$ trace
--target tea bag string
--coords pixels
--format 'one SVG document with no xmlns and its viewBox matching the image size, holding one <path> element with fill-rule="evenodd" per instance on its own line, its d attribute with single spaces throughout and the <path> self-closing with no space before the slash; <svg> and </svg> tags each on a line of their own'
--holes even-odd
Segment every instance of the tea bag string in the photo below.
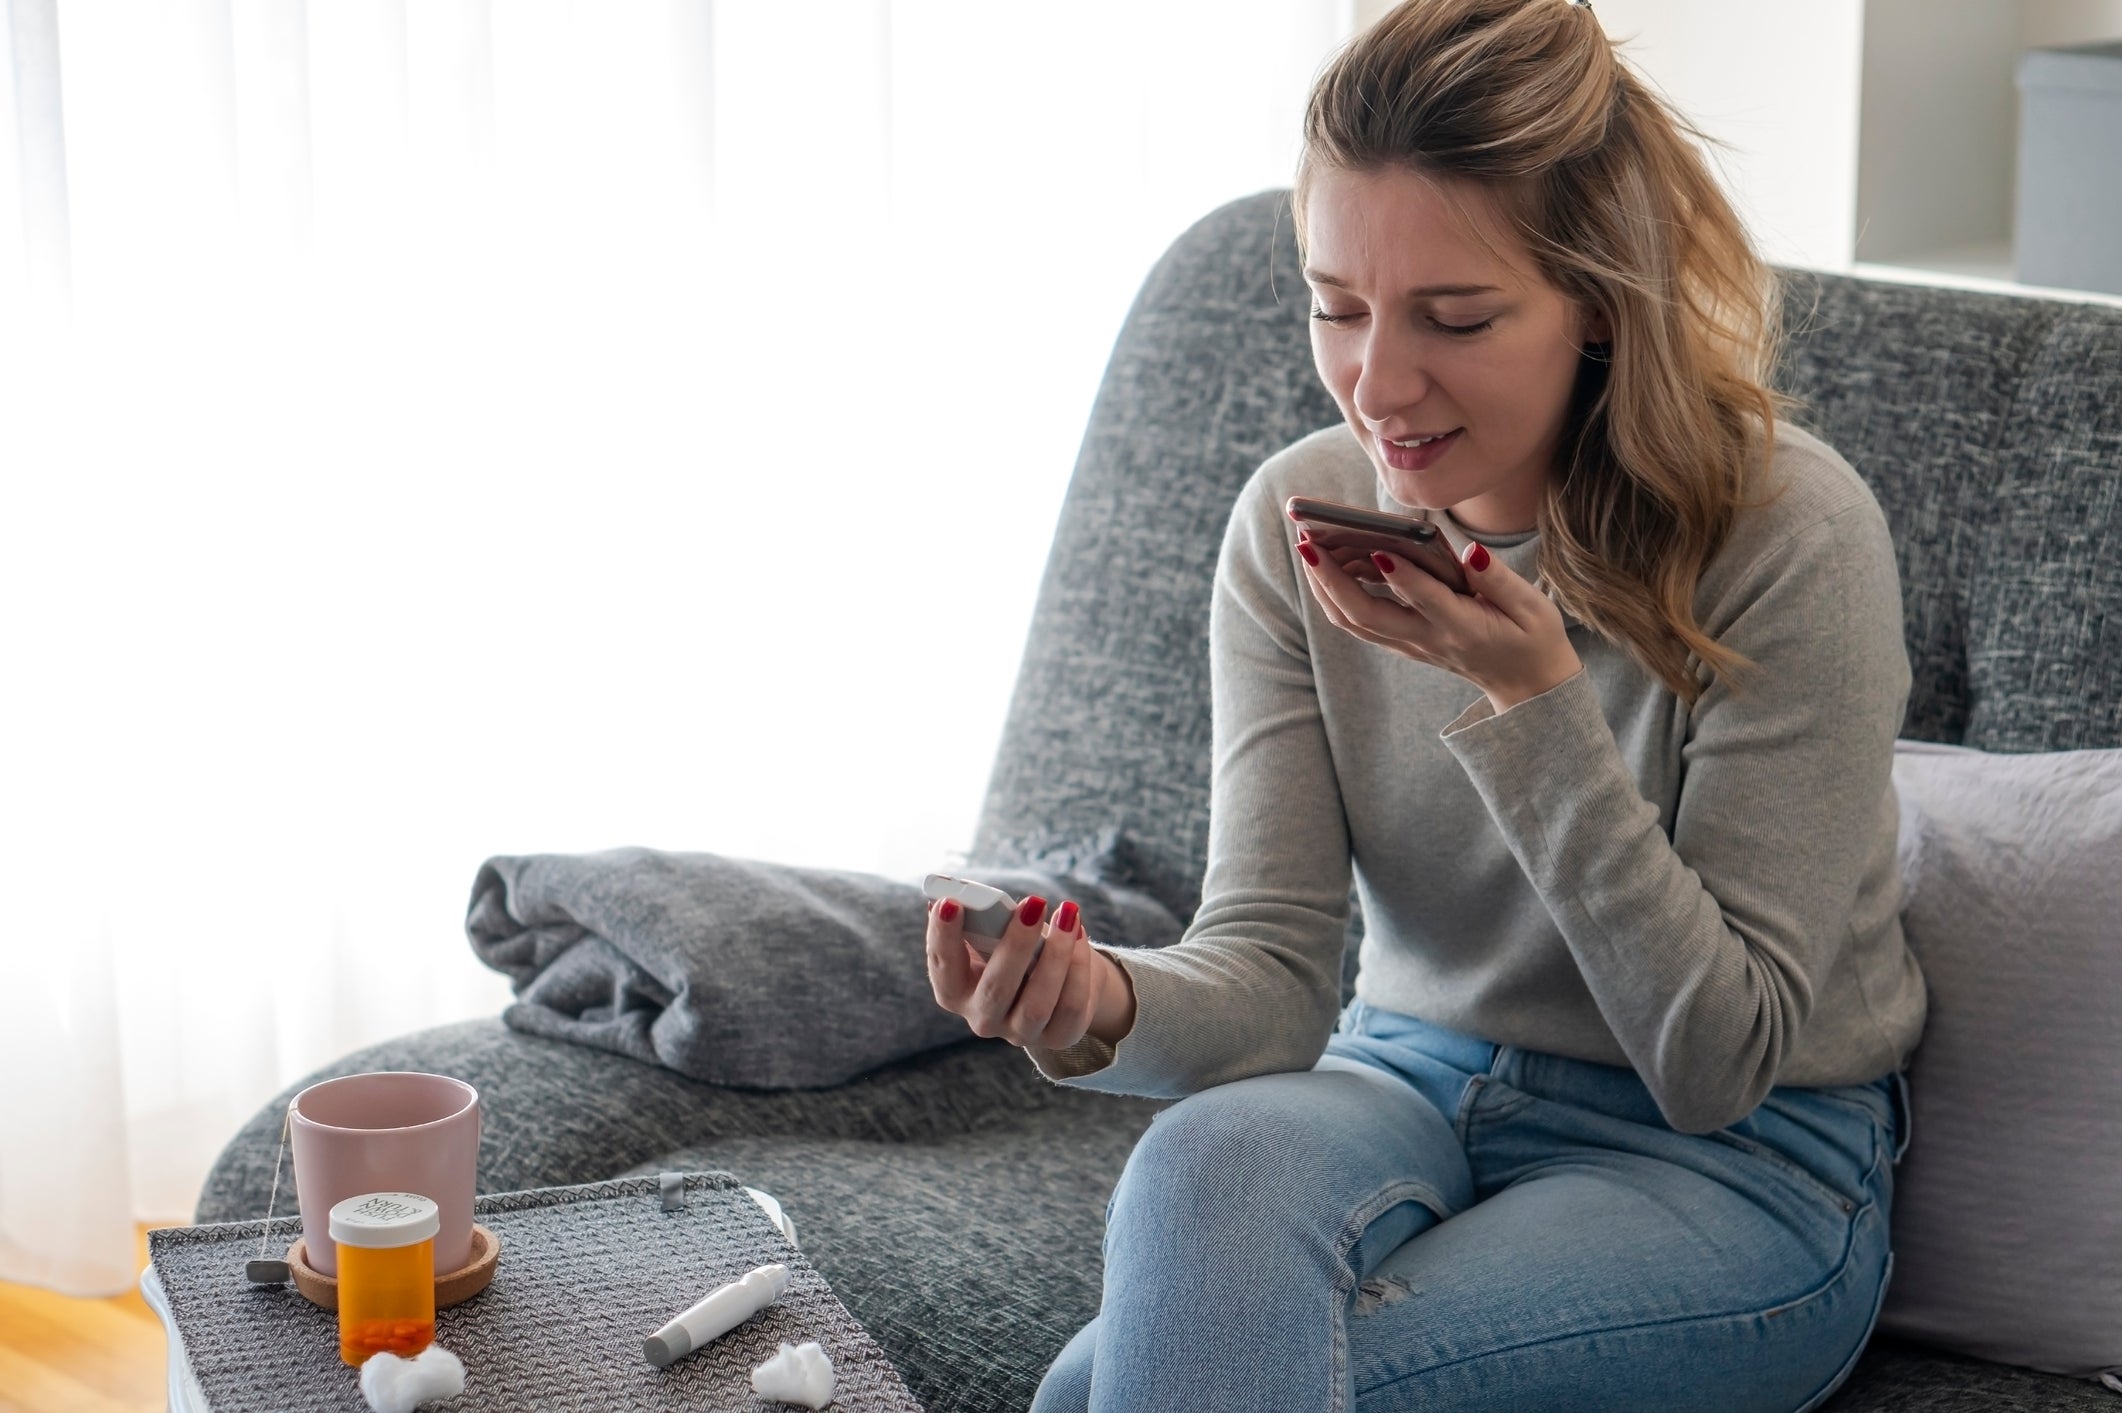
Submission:
<svg viewBox="0 0 2122 1413">
<path fill-rule="evenodd" d="M 283 1123 L 276 1152 L 275 1164 L 265 1220 L 261 1230 L 259 1258 L 264 1260 L 273 1210 L 277 1196 L 277 1188 L 284 1154 L 288 1139 L 292 1108 L 292 1103 L 283 1115 Z"/>
</svg>

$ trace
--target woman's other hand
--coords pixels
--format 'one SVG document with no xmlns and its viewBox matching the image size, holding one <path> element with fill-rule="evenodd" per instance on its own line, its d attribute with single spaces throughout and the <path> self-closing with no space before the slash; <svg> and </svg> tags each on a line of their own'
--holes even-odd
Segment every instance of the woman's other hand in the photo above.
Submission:
<svg viewBox="0 0 2122 1413">
<path fill-rule="evenodd" d="M 1573 677 L 1582 667 L 1558 607 L 1547 596 L 1475 542 L 1461 559 L 1472 595 L 1458 593 L 1410 561 L 1383 552 L 1372 557 L 1393 598 L 1373 598 L 1354 577 L 1302 535 L 1296 546 L 1312 591 L 1331 622 L 1355 636 L 1415 660 L 1444 668 L 1482 689 L 1498 714 Z"/>
<path fill-rule="evenodd" d="M 926 951 L 932 988 L 940 1006 L 964 1018 L 976 1036 L 1005 1039 L 1021 1048 L 1064 1049 L 1091 1033 L 1113 1044 L 1133 1026 L 1133 988 L 1120 967 L 1089 944 L 1075 903 L 1068 901 L 1048 920 L 1044 898 L 1025 898 L 990 954 L 984 956 L 964 938 L 962 907 L 949 900 L 929 904 Z"/>
</svg>

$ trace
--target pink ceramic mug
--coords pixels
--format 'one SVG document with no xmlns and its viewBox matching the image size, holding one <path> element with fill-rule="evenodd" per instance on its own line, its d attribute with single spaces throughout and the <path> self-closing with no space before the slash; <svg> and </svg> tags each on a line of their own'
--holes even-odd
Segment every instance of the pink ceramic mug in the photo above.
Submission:
<svg viewBox="0 0 2122 1413">
<path fill-rule="evenodd" d="M 380 1191 L 410 1192 L 428 1197 L 440 1207 L 440 1231 L 435 1239 L 434 1268 L 438 1277 L 463 1267 L 470 1260 L 473 1202 L 480 1135 L 480 1108 L 477 1090 L 461 1080 L 416 1072 L 375 1072 L 324 1081 L 300 1091 L 291 1103 L 290 1136 L 307 1261 L 319 1274 L 336 1278 L 336 1247 L 329 1235 L 329 1210 L 344 1198 Z"/>
</svg>

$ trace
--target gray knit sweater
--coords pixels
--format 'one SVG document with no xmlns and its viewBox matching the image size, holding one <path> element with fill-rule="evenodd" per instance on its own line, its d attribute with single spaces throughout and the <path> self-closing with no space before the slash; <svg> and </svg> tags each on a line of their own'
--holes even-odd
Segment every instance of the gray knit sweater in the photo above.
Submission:
<svg viewBox="0 0 2122 1413">
<path fill-rule="evenodd" d="M 1745 511 L 1699 582 L 1694 605 L 1704 631 L 1758 664 L 1758 674 L 1736 693 L 1719 679 L 1690 710 L 1622 652 L 1564 613 L 1582 672 L 1499 715 L 1470 681 L 1361 641 L 1327 621 L 1302 579 L 1284 499 L 1298 493 L 1404 513 L 1343 424 L 1308 436 L 1262 464 L 1241 493 L 1225 532 L 1210 608 L 1214 769 L 1202 904 L 1179 942 L 1158 950 L 1100 946 L 1129 972 L 1138 1002 L 1132 1031 L 1119 1041 L 1029 1052 L 1051 1080 L 1113 1092 L 1172 1098 L 1255 1074 L 1310 1068 L 1322 1054 L 1339 1012 L 1341 957 L 1352 873 L 1366 918 L 1356 995 L 1368 1003 L 1498 1043 L 1635 1069 L 1675 1130 L 1708 1133 L 1745 1118 L 1774 1086 L 1864 1083 L 1905 1065 L 1926 1020 L 1926 985 L 1900 925 L 1892 755 L 1911 683 L 1895 557 L 1881 508 L 1848 462 L 1812 434 L 1778 423 L 1771 506 Z M 1477 537 L 1523 578 L 1534 580 L 1538 533 L 1472 536 L 1443 511 L 1436 515 L 1455 550 Z"/>
</svg>

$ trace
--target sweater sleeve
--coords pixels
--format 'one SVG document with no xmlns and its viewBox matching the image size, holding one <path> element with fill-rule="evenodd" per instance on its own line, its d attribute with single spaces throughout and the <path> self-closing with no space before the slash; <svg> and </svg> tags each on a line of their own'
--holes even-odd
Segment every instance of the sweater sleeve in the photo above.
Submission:
<svg viewBox="0 0 2122 1413">
<path fill-rule="evenodd" d="M 1320 709 L 1286 519 L 1264 468 L 1243 488 L 1226 528 L 1213 585 L 1209 626 L 1213 748 L 1207 857 L 1201 904 L 1180 940 L 1161 949 L 1101 948 L 1129 973 L 1137 999 L 1133 1029 L 1112 1047 L 1090 1037 L 1064 1050 L 1029 1049 L 1032 1060 L 1048 1078 L 1080 1087 L 1152 1097 L 1176 1097 L 1252 1075 L 1310 1068 L 1324 1051 L 1338 1013 L 1352 869 L 1347 825 Z"/>
<path fill-rule="evenodd" d="M 1849 944 L 1853 903 L 1892 806 L 1891 757 L 1911 684 L 1895 558 L 1884 518 L 1869 500 L 1821 519 L 1760 558 L 1705 617 L 1704 632 L 1748 657 L 1758 669 L 1735 692 L 1720 675 L 1691 711 L 1670 838 L 1632 778 L 1586 671 L 1497 715 L 1484 697 L 1443 730 L 1443 738 L 1476 786 L 1522 869 L 1546 903 L 1603 1017 L 1673 1128 L 1694 1134 L 1718 1130 L 1752 1113 L 1774 1085 L 1822 986 Z"/>
</svg>

